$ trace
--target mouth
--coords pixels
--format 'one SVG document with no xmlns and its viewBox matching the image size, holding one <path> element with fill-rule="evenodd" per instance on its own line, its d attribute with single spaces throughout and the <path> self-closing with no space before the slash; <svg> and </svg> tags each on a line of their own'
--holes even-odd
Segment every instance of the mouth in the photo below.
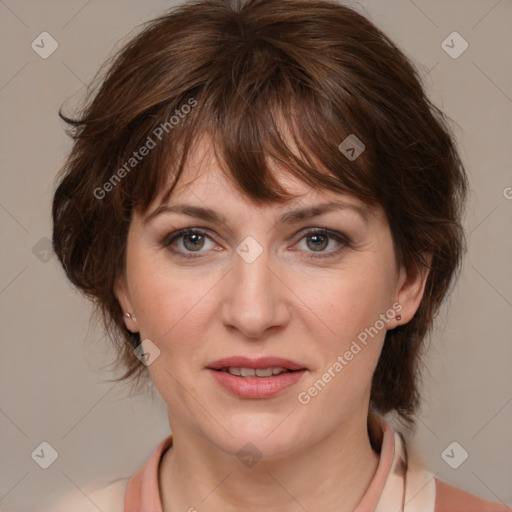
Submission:
<svg viewBox="0 0 512 512">
<path fill-rule="evenodd" d="M 234 376 L 245 378 L 252 377 L 266 378 L 275 376 L 280 375 L 284 373 L 290 373 L 301 370 L 291 370 L 281 367 L 256 368 L 240 367 L 234 367 L 224 367 L 214 371 L 224 372 Z"/>
<path fill-rule="evenodd" d="M 306 367 L 294 361 L 277 357 L 264 357 L 257 359 L 253 359 L 246 357 L 237 356 L 218 360 L 208 365 L 206 369 L 210 372 L 216 383 L 231 395 L 245 399 L 263 399 L 275 396 L 298 383 L 307 370 Z"/>
<path fill-rule="evenodd" d="M 284 373 L 288 373 L 307 370 L 306 367 L 294 361 L 278 357 L 269 356 L 256 359 L 252 359 L 248 357 L 240 356 L 227 357 L 213 362 L 208 365 L 207 369 L 228 373 L 231 375 L 244 378 L 253 377 L 267 378 L 280 375 Z"/>
</svg>

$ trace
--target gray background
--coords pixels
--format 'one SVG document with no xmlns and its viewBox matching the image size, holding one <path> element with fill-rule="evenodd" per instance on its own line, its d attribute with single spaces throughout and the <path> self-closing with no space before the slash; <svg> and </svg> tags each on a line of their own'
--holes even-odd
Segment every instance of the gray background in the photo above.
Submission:
<svg viewBox="0 0 512 512">
<path fill-rule="evenodd" d="M 73 107 L 101 64 L 112 53 L 115 42 L 131 33 L 138 24 L 159 14 L 174 3 L 169 1 L 0 0 L 1 64 L 0 68 L 1 160 L 0 218 L 1 240 L 0 294 L 2 346 L 0 369 L 0 509 L 25 511 L 56 493 L 133 474 L 169 430 L 164 404 L 154 391 L 128 399 L 129 388 L 104 381 L 113 376 L 107 366 L 113 357 L 99 325 L 89 320 L 90 306 L 69 286 L 53 255 L 45 253 L 51 233 L 50 208 L 55 176 L 70 146 L 56 111 L 66 100 Z M 422 69 L 430 98 L 456 121 L 455 131 L 473 190 L 466 219 L 470 248 L 460 281 L 442 315 L 432 339 L 424 385 L 424 400 L 416 436 L 407 435 L 412 453 L 441 479 L 488 499 L 512 505 L 512 282 L 510 268 L 512 249 L 512 182 L 510 148 L 512 138 L 511 1 L 374 0 L 350 3 L 388 33 Z M 30 456 L 43 440 L 51 444 L 59 454 L 57 460 L 45 471 Z M 455 440 L 470 454 L 466 462 L 453 470 L 440 455 Z M 30 45 L 45 30 L 58 42 L 58 49 L 46 59 L 41 58 Z M 449 56 L 440 44 L 455 30 L 470 44 L 459 58 Z"/>
</svg>

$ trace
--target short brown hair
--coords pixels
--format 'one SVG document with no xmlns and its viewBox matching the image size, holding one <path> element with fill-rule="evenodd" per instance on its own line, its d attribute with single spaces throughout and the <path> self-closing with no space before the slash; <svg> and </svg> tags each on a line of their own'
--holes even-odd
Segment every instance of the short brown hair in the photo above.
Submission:
<svg viewBox="0 0 512 512">
<path fill-rule="evenodd" d="M 140 338 L 126 329 L 113 288 L 116 277 L 123 272 L 128 227 L 133 209 L 144 212 L 172 176 L 174 180 L 163 199 L 167 200 L 182 172 L 189 150 L 200 134 L 210 134 L 224 172 L 246 196 L 262 203 L 280 202 L 289 198 L 269 169 L 269 162 L 277 163 L 309 186 L 352 194 L 369 205 L 381 205 L 388 218 L 398 263 L 410 269 L 427 264 L 425 255 L 431 251 L 430 271 L 422 301 L 412 321 L 389 331 L 372 381 L 371 406 L 382 413 L 394 411 L 411 427 L 419 401 L 420 358 L 424 342 L 441 303 L 454 280 L 464 248 L 464 235 L 460 220 L 467 188 L 466 176 L 445 115 L 427 99 L 418 70 L 386 35 L 353 9 L 333 2 L 311 0 L 200 0 L 186 3 L 143 25 L 142 30 L 115 54 L 106 73 L 96 76 L 99 85 L 90 93 L 78 119 L 59 114 L 69 125 L 74 144 L 63 168 L 53 202 L 53 245 L 70 281 L 95 303 L 126 367 L 119 380 L 144 376 L 146 367 L 133 355 Z M 337 147 L 350 135 L 355 135 L 366 147 L 357 159 L 348 159 Z M 279 122 L 283 118 L 300 153 L 286 145 Z M 149 144 L 149 139 L 156 143 L 144 157 L 127 165 L 137 149 Z"/>
</svg>

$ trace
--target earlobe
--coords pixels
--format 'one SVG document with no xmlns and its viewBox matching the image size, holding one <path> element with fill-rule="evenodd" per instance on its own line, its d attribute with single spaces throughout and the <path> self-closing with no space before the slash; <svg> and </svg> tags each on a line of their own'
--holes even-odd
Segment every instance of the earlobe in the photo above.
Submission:
<svg viewBox="0 0 512 512">
<path fill-rule="evenodd" d="M 116 297 L 123 312 L 123 318 L 126 326 L 130 331 L 134 332 L 138 332 L 137 321 L 135 316 L 133 312 L 133 308 L 131 302 L 124 277 L 120 276 L 115 281 L 113 290 Z"/>
<path fill-rule="evenodd" d="M 421 264 L 407 270 L 402 269 L 403 273 L 400 282 L 400 287 L 398 293 L 398 302 L 402 305 L 402 309 L 400 313 L 400 324 L 406 324 L 413 318 L 422 300 L 427 280 L 430 272 L 430 268 L 432 257 L 432 253 L 425 253 L 425 264 Z"/>
</svg>

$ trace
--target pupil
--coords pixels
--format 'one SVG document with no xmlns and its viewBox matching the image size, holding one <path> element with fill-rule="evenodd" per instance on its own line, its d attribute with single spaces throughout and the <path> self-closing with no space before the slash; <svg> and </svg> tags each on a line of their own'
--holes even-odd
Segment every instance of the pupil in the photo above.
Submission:
<svg viewBox="0 0 512 512">
<path fill-rule="evenodd" d="M 203 245 L 198 245 L 198 242 L 203 241 L 198 239 L 202 238 L 202 236 L 197 234 L 189 234 L 191 235 L 187 235 L 184 239 L 186 248 L 188 249 L 201 248 L 202 246 Z M 187 240 L 190 240 L 193 239 L 196 241 L 192 243 L 195 244 L 188 247 Z"/>
<path fill-rule="evenodd" d="M 315 244 L 311 247 L 318 249 L 318 248 L 322 249 L 325 248 L 326 244 L 326 238 L 324 235 L 314 234 L 309 237 L 311 240 L 316 239 L 318 242 L 318 239 L 324 239 L 320 240 L 320 244 Z M 322 242 L 322 241 L 323 241 L 323 245 Z"/>
</svg>

